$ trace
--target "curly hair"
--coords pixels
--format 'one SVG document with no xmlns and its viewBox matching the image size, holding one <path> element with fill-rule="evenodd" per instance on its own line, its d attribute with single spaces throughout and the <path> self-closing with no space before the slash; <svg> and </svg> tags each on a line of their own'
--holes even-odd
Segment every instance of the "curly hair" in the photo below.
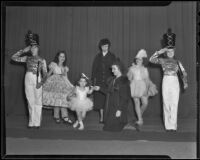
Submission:
<svg viewBox="0 0 200 160">
<path fill-rule="evenodd" d="M 109 39 L 107 38 L 103 38 L 105 39 L 101 39 L 99 42 L 98 46 L 101 52 L 102 50 L 102 48 L 100 48 L 104 45 L 107 45 L 108 44 L 110 48 L 111 44 L 111 43 Z"/>
<path fill-rule="evenodd" d="M 149 61 L 147 57 L 142 58 L 143 60 L 142 65 L 145 67 L 149 66 Z M 135 57 L 133 61 L 136 65 L 136 61 L 138 59 Z"/>
<path fill-rule="evenodd" d="M 59 58 L 58 58 L 62 52 L 65 56 L 65 61 L 63 62 L 63 66 L 64 66 L 68 65 L 66 64 L 67 62 L 67 58 L 66 51 L 58 51 L 53 61 L 54 62 L 57 64 L 59 63 Z"/>
<path fill-rule="evenodd" d="M 91 84 L 90 79 L 89 81 L 86 77 L 80 76 L 76 83 L 76 86 L 80 86 L 79 82 L 81 78 L 82 79 L 85 79 L 86 83 L 86 87 L 90 87 Z"/>
</svg>

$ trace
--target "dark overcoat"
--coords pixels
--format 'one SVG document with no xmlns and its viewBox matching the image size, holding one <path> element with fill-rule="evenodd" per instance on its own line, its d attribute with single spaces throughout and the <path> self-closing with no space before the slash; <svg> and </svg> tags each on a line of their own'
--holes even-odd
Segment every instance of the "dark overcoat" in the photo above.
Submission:
<svg viewBox="0 0 200 160">
<path fill-rule="evenodd" d="M 106 80 L 111 76 L 112 76 L 111 67 L 116 58 L 114 54 L 110 52 L 109 52 L 104 56 L 100 51 L 100 53 L 96 55 L 93 62 L 92 71 L 92 79 L 93 85 L 95 85 L 105 88 L 106 84 Z M 94 109 L 103 109 L 105 105 L 105 95 L 100 92 L 94 92 Z"/>
</svg>

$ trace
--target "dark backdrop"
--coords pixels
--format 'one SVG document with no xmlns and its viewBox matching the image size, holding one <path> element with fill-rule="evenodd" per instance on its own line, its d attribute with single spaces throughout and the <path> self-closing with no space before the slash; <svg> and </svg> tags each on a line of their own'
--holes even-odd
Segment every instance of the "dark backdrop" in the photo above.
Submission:
<svg viewBox="0 0 200 160">
<path fill-rule="evenodd" d="M 32 7 L 28 6 L 20 7 L 6 7 L 5 54 L 5 70 L 4 79 L 5 85 L 5 108 L 6 114 L 25 114 L 27 110 L 24 91 L 24 82 L 25 66 L 14 63 L 10 61 L 11 55 L 25 46 L 24 41 L 24 37 L 28 29 L 31 29 L 34 33 L 38 33 L 40 37 L 41 54 L 46 60 L 48 64 L 52 61 L 55 55 L 58 50 L 67 50 L 68 65 L 70 69 L 69 74 L 69 79 L 74 83 L 82 71 L 91 77 L 91 68 L 93 60 L 98 51 L 98 43 L 100 39 L 106 37 L 110 39 L 112 44 L 111 51 L 121 58 L 126 67 L 130 66 L 138 50 L 144 47 L 150 56 L 161 47 L 160 41 L 167 28 L 171 27 L 173 32 L 177 34 L 176 49 L 176 57 L 181 60 L 188 74 L 189 89 L 181 95 L 179 105 L 179 117 L 184 118 L 195 118 L 197 105 L 196 92 L 197 85 L 196 80 L 196 2 L 173 2 L 169 6 L 161 7 L 96 7 Z M 146 117 L 158 117 L 162 114 L 161 91 L 161 85 L 162 75 L 159 67 L 149 67 L 150 76 L 152 80 L 157 86 L 160 91 L 158 95 L 150 99 L 148 108 L 145 114 Z"/>
</svg>

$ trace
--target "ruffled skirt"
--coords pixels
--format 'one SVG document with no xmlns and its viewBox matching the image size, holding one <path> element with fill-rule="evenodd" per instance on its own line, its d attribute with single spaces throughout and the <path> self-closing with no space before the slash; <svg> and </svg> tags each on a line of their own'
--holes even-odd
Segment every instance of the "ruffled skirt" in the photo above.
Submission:
<svg viewBox="0 0 200 160">
<path fill-rule="evenodd" d="M 89 111 L 93 109 L 93 102 L 90 98 L 80 99 L 77 97 L 72 97 L 69 103 L 69 109 L 73 110 L 71 111 L 76 111 L 81 112 L 79 111 L 85 112 Z"/>
<path fill-rule="evenodd" d="M 150 80 L 149 79 L 148 86 L 148 93 L 147 91 L 148 96 L 155 96 L 158 92 L 156 85 Z"/>
<path fill-rule="evenodd" d="M 69 104 L 66 98 L 67 98 L 68 94 L 70 94 L 74 88 L 67 78 L 61 75 L 51 75 L 44 84 L 43 87 L 43 105 L 50 106 L 67 107 L 69 106 Z"/>
<path fill-rule="evenodd" d="M 133 97 L 137 97 L 139 98 L 145 96 L 153 96 L 157 94 L 158 92 L 155 84 L 152 84 L 154 83 L 150 80 L 148 81 L 140 80 L 133 80 L 130 84 L 131 92 L 131 96 Z"/>
</svg>

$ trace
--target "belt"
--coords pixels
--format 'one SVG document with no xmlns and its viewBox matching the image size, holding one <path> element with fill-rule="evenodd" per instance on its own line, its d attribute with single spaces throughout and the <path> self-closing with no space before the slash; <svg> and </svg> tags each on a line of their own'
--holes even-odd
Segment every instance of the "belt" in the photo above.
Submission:
<svg viewBox="0 0 200 160">
<path fill-rule="evenodd" d="M 31 72 L 36 75 L 37 75 L 37 72 L 35 71 L 27 70 L 27 72 Z"/>
<path fill-rule="evenodd" d="M 169 76 L 177 76 L 177 74 L 174 74 L 164 73 L 164 75 Z"/>
</svg>

